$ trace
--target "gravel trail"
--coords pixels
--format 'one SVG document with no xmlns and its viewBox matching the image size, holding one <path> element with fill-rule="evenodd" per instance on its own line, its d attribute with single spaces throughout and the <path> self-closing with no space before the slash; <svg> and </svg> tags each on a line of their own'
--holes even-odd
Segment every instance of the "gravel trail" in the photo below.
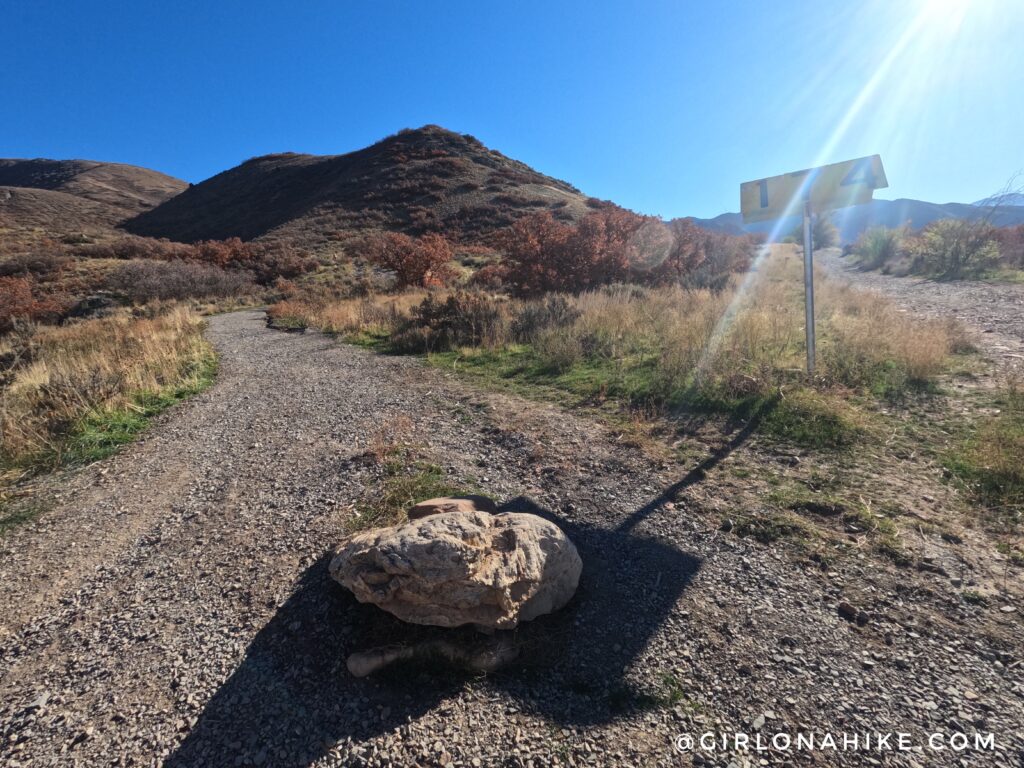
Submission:
<svg viewBox="0 0 1024 768">
<path fill-rule="evenodd" d="M 258 311 L 212 317 L 208 334 L 222 356 L 220 376 L 211 389 L 162 416 L 144 438 L 112 458 L 65 478 L 52 508 L 0 541 L 0 766 L 170 765 L 178 767 L 352 765 L 547 766 L 789 764 L 809 765 L 1006 766 L 1024 762 L 1023 605 L 971 605 L 957 598 L 945 574 L 887 569 L 855 556 L 826 570 L 779 545 L 763 545 L 721 530 L 720 521 L 744 500 L 742 485 L 719 478 L 733 457 L 757 445 L 740 431 L 696 467 L 655 461 L 601 425 L 551 406 L 480 392 L 413 359 L 376 356 L 315 334 L 291 335 L 267 330 Z M 348 651 L 410 639 L 412 630 L 355 601 L 326 577 L 326 557 L 353 514 L 351 505 L 379 480 L 381 468 L 360 458 L 381 432 L 411 422 L 407 441 L 431 453 L 454 479 L 475 483 L 509 509 L 533 510 L 557 520 L 577 543 L 585 563 L 580 590 L 570 607 L 521 630 L 524 664 L 484 679 L 426 666 L 356 681 L 344 669 Z M 674 738 L 707 731 L 759 734 L 907 732 L 915 750 L 675 754 Z M 993 732 L 996 749 L 958 753 L 928 749 L 928 733 Z M 859 612 L 860 624 L 840 617 L 844 600 Z"/>
</svg>

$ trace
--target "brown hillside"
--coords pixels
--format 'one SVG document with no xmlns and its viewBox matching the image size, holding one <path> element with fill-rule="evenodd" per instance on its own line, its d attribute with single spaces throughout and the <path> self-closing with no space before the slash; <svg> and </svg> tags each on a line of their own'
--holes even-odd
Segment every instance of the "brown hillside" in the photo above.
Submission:
<svg viewBox="0 0 1024 768">
<path fill-rule="evenodd" d="M 176 197 L 124 224 L 125 228 L 137 234 L 187 241 L 234 237 L 275 240 L 310 248 L 375 230 L 394 230 L 416 235 L 435 230 L 465 242 L 473 242 L 528 213 L 549 208 L 560 218 L 575 219 L 600 202 L 589 200 L 569 184 L 544 175 L 487 147 L 471 136 L 457 134 L 433 125 L 401 132 L 364 149 L 342 155 L 320 156 L 290 153 L 257 157 L 192 187 Z"/>
<path fill-rule="evenodd" d="M 11 229 L 41 229 L 50 234 L 60 234 L 107 229 L 111 229 L 125 217 L 123 209 L 63 192 L 46 189 L 23 187 L 0 186 L 0 227 Z"/>
<path fill-rule="evenodd" d="M 0 186 L 27 188 L 63 193 L 100 205 L 117 213 L 116 221 L 134 216 L 157 205 L 182 192 L 188 185 L 182 180 L 148 169 L 124 164 L 81 160 L 17 159 L 0 159 Z M 36 219 L 40 218 L 41 212 L 26 211 Z M 40 196 L 51 201 L 51 207 L 60 207 L 47 196 Z M 81 206 L 79 213 L 89 210 L 88 206 Z M 29 196 L 25 195 L 21 202 L 27 204 Z M 54 222 L 63 229 L 63 222 Z M 104 223 L 97 220 L 96 225 Z"/>
</svg>

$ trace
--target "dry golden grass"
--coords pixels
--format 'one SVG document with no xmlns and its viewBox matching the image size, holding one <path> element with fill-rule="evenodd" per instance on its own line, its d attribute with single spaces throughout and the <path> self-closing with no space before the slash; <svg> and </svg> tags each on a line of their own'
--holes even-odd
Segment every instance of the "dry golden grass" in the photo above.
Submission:
<svg viewBox="0 0 1024 768">
<path fill-rule="evenodd" d="M 212 351 L 201 335 L 203 321 L 193 311 L 178 307 L 152 317 L 121 316 L 90 320 L 62 327 L 44 327 L 11 334 L 0 341 L 0 359 L 19 360 L 0 375 L 0 460 L 7 466 L 22 464 L 44 454 L 58 460 L 66 438 L 85 416 L 99 412 L 136 407 L 139 395 L 161 396 L 193 386 L 199 378 L 208 376 L 213 358 Z"/>
<path fill-rule="evenodd" d="M 926 318 L 901 310 L 885 297 L 826 279 L 818 279 L 821 311 L 818 318 L 823 325 L 825 349 L 824 359 L 831 375 L 850 384 L 866 383 L 883 368 L 894 370 L 911 382 L 926 383 L 942 372 L 951 354 L 969 347 L 964 329 L 954 322 Z"/>
<path fill-rule="evenodd" d="M 734 278 L 724 291 L 694 290 L 676 286 L 656 289 L 620 284 L 566 298 L 570 316 L 558 318 L 542 312 L 546 299 L 496 301 L 495 327 L 483 334 L 490 349 L 527 343 L 543 368 L 562 375 L 582 363 L 603 366 L 611 379 L 632 377 L 632 385 L 642 385 L 647 397 L 668 400 L 695 381 L 710 382 L 734 396 L 754 395 L 802 378 L 805 356 L 802 263 L 794 247 L 777 247 L 746 279 Z M 949 355 L 966 345 L 956 325 L 903 313 L 883 296 L 856 289 L 821 272 L 816 277 L 819 350 L 819 385 L 872 389 L 880 394 L 895 394 L 933 379 L 945 368 Z M 307 324 L 348 337 L 386 338 L 410 323 L 411 311 L 426 295 L 423 290 L 401 294 L 322 303 L 284 302 L 274 307 L 276 314 L 302 317 Z M 516 317 L 545 316 L 524 335 L 516 332 Z"/>
<path fill-rule="evenodd" d="M 380 295 L 334 300 L 324 300 L 301 298 L 291 298 L 280 301 L 270 307 L 267 312 L 273 320 L 283 327 L 307 326 L 346 337 L 361 335 L 386 335 L 396 330 L 409 316 L 411 309 L 421 303 L 427 295 L 427 290 L 414 289 L 398 294 Z"/>
</svg>

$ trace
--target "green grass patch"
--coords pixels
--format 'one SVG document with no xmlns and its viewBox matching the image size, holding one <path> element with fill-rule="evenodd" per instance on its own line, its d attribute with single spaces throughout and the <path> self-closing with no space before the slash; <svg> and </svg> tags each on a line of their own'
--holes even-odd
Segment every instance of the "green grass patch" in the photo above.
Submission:
<svg viewBox="0 0 1024 768">
<path fill-rule="evenodd" d="M 214 381 L 217 370 L 217 360 L 212 351 L 190 370 L 185 372 L 180 383 L 158 391 L 144 391 L 134 394 L 125 406 L 117 408 L 100 408 L 89 412 L 73 426 L 63 447 L 53 459 L 56 467 L 89 463 L 103 459 L 134 439 L 147 428 L 152 418 L 172 406 L 202 391 Z"/>
<path fill-rule="evenodd" d="M 39 504 L 31 500 L 13 501 L 3 495 L 26 479 L 44 472 L 95 462 L 111 455 L 146 429 L 153 417 L 175 404 L 203 390 L 215 380 L 217 369 L 217 359 L 211 347 L 207 353 L 182 374 L 180 381 L 159 391 L 140 391 L 131 396 L 127 404 L 114 408 L 98 408 L 90 411 L 72 425 L 58 447 L 46 452 L 22 458 L 16 463 L 4 463 L 0 468 L 0 535 L 13 528 L 37 517 L 41 511 Z"/>
<path fill-rule="evenodd" d="M 963 601 L 969 604 L 977 606 L 985 606 L 989 603 L 983 594 L 973 590 L 965 590 L 960 594 Z"/>
<path fill-rule="evenodd" d="M 28 522 L 39 516 L 41 509 L 38 505 L 30 504 L 19 504 L 0 501 L 0 536 L 4 535 L 7 531 L 17 526 Z"/>
<path fill-rule="evenodd" d="M 945 463 L 948 470 L 969 492 L 976 502 L 986 510 L 988 521 L 1001 529 L 1017 532 L 1024 521 L 1024 390 L 1012 386 L 998 398 L 995 404 L 999 409 L 998 413 L 983 419 L 974 432 L 963 439 L 958 447 L 946 457 Z"/>
<path fill-rule="evenodd" d="M 405 521 L 408 509 L 418 502 L 431 498 L 464 495 L 477 492 L 473 486 L 456 482 L 446 475 L 442 467 L 427 461 L 412 458 L 406 451 L 397 451 L 388 456 L 384 464 L 384 474 L 381 482 L 371 489 L 356 506 L 357 518 L 348 526 L 353 530 L 362 530 L 370 528 L 391 525 Z"/>
<path fill-rule="evenodd" d="M 1004 541 L 997 544 L 997 551 L 1006 556 L 1011 564 L 1017 567 L 1024 567 L 1024 550 L 1020 549 L 1017 545 Z"/>
<path fill-rule="evenodd" d="M 757 430 L 762 434 L 803 447 L 821 449 L 840 449 L 855 444 L 867 434 L 863 417 L 842 398 L 798 385 L 781 395 L 777 393 L 735 396 L 714 385 L 678 387 L 667 394 L 659 389 L 652 355 L 618 360 L 586 358 L 564 369 L 553 367 L 527 345 L 512 345 L 496 349 L 463 349 L 427 355 L 428 364 L 482 380 L 486 384 L 525 395 L 575 404 L 614 401 L 626 407 L 660 406 L 667 413 L 704 413 L 724 416 L 734 421 L 757 421 Z"/>
<path fill-rule="evenodd" d="M 983 275 L 981 279 L 992 282 L 1019 284 L 1024 283 L 1024 270 L 1012 268 L 999 268 L 990 270 Z"/>
<path fill-rule="evenodd" d="M 841 496 L 807 487 L 801 483 L 779 484 L 765 495 L 766 502 L 781 510 L 802 515 L 804 521 L 813 524 L 815 520 L 821 523 L 831 520 L 840 525 L 843 533 L 850 533 L 867 537 L 876 552 L 899 566 L 908 566 L 913 562 L 900 543 L 898 526 L 891 518 L 896 512 L 887 508 L 877 512 L 859 502 L 855 502 Z M 791 533 L 772 519 L 767 522 L 753 519 L 751 534 L 762 540 L 780 538 Z"/>
<path fill-rule="evenodd" d="M 764 435 L 805 448 L 822 449 L 841 449 L 851 446 L 867 435 L 863 417 L 840 397 L 800 386 L 782 392 L 765 395 L 732 396 L 713 387 L 697 390 L 680 399 L 680 408 L 726 415 L 731 419 L 745 422 L 756 421 L 757 431 Z"/>
<path fill-rule="evenodd" d="M 271 317 L 268 321 L 268 327 L 276 330 L 293 331 L 305 331 L 308 327 L 308 321 L 303 317 L 296 315 L 283 315 Z"/>
<path fill-rule="evenodd" d="M 653 688 L 649 690 L 639 690 L 626 682 L 611 687 L 608 693 L 609 708 L 614 712 L 619 713 L 652 711 L 660 709 L 669 709 L 682 705 L 691 712 L 699 711 L 700 703 L 687 700 L 682 684 L 674 675 L 666 673 L 661 675 Z"/>
<path fill-rule="evenodd" d="M 737 535 L 744 538 L 752 538 L 764 544 L 768 544 L 783 540 L 792 540 L 798 542 L 808 541 L 811 537 L 811 532 L 806 522 L 792 513 L 770 511 L 763 513 L 741 516 L 734 526 L 732 531 Z"/>
<path fill-rule="evenodd" d="M 340 339 L 346 343 L 375 351 L 387 353 L 391 351 L 389 343 L 390 341 L 390 333 L 389 329 L 382 327 L 367 327 L 355 333 L 349 333 L 341 335 Z"/>
<path fill-rule="evenodd" d="M 791 511 L 811 514 L 823 517 L 836 517 L 843 514 L 849 510 L 851 506 L 847 500 L 829 493 L 814 491 L 801 484 L 791 483 L 775 487 L 766 494 L 765 499 L 769 504 L 778 508 Z"/>
</svg>

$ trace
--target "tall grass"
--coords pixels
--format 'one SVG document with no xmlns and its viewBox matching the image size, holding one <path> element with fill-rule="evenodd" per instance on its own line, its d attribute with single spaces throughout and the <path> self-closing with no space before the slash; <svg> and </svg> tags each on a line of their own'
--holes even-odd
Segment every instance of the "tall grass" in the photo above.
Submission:
<svg viewBox="0 0 1024 768">
<path fill-rule="evenodd" d="M 982 420 L 975 432 L 960 445 L 947 461 L 948 468 L 991 513 L 989 522 L 1012 532 L 1018 532 L 1024 522 L 1024 381 L 1011 381 L 997 400 L 998 411 Z"/>
<path fill-rule="evenodd" d="M 189 309 L 178 307 L 152 317 L 121 316 L 90 320 L 62 327 L 25 327 L 0 339 L 0 465 L 8 474 L 62 464 L 73 459 L 87 460 L 99 457 L 140 430 L 149 416 L 210 381 L 214 363 L 213 351 L 201 335 L 203 320 Z"/>
<path fill-rule="evenodd" d="M 928 386 L 944 368 L 948 356 L 964 343 L 952 324 L 907 315 L 879 295 L 856 290 L 821 273 L 816 276 L 820 370 L 812 383 L 803 374 L 805 354 L 801 264 L 793 248 L 777 250 L 744 286 L 735 276 L 722 291 L 614 285 L 576 295 L 551 295 L 529 301 L 490 297 L 490 328 L 479 332 L 481 297 L 453 295 L 442 305 L 432 301 L 431 324 L 447 328 L 446 344 L 416 326 L 425 314 L 414 306 L 420 295 L 352 300 L 304 311 L 311 324 L 352 335 L 372 333 L 384 348 L 398 340 L 421 339 L 421 351 L 434 352 L 434 362 L 497 378 L 547 384 L 586 398 L 613 398 L 635 406 L 668 410 L 697 407 L 742 414 L 762 413 L 767 429 L 801 442 L 842 443 L 858 430 L 856 414 L 844 398 L 853 391 L 893 398 Z M 458 334 L 459 324 L 473 324 L 473 333 Z M 302 314 L 301 304 L 289 310 Z"/>
<path fill-rule="evenodd" d="M 285 300 L 272 305 L 268 310 L 268 315 L 273 323 L 283 328 L 300 327 L 315 327 L 327 333 L 337 335 L 351 342 L 370 341 L 387 337 L 407 321 L 412 308 L 420 304 L 428 294 L 426 290 L 410 290 L 400 294 L 363 297 L 329 301 L 294 299 Z"/>
</svg>

